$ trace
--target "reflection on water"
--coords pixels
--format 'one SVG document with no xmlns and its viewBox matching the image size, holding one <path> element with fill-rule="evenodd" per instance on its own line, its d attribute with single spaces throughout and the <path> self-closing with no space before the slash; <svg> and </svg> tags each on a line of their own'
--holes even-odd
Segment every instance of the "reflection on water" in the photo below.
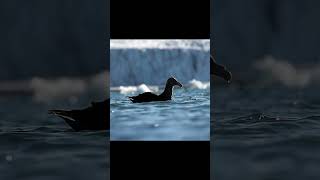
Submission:
<svg viewBox="0 0 320 180">
<path fill-rule="evenodd" d="M 209 126 L 210 120 L 210 94 L 209 89 L 199 89 L 188 88 L 184 89 L 175 89 L 174 91 L 173 100 L 161 102 L 133 103 L 126 96 L 117 92 L 111 92 L 111 116 L 111 140 L 208 140 L 210 132 Z"/>
<path fill-rule="evenodd" d="M 317 88 L 289 88 L 274 86 L 264 88 L 258 87 L 216 87 L 213 95 L 214 107 L 212 115 L 211 134 L 211 161 L 213 165 L 211 171 L 213 179 L 239 179 L 239 177 L 246 180 L 265 179 L 320 179 L 320 174 L 318 170 L 320 162 L 320 155 L 318 155 L 320 150 L 320 99 Z"/>
<path fill-rule="evenodd" d="M 0 97 L 0 102 L 1 106 L 0 113 L 0 173 L 0 179 L 28 179 L 32 180 L 53 179 L 109 179 L 109 141 L 108 132 L 104 131 L 90 132 L 74 132 L 62 119 L 46 114 L 49 107 L 43 104 L 37 104 L 33 102 L 32 97 L 22 96 L 14 97 Z M 55 104 L 50 107 L 62 107 L 58 104 Z"/>
</svg>

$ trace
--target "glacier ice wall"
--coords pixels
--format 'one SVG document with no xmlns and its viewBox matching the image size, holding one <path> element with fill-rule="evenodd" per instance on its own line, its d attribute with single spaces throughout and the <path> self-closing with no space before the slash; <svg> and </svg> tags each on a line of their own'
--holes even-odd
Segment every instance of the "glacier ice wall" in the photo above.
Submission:
<svg viewBox="0 0 320 180">
<path fill-rule="evenodd" d="M 149 85 L 164 85 L 168 77 L 173 76 L 182 83 L 186 83 L 192 79 L 196 79 L 202 81 L 210 81 L 210 48 L 209 44 L 207 48 L 159 48 L 155 47 L 149 48 L 136 48 L 132 47 L 128 48 L 111 48 L 110 53 L 110 85 L 111 87 L 123 85 L 138 85 L 143 83 Z"/>
</svg>

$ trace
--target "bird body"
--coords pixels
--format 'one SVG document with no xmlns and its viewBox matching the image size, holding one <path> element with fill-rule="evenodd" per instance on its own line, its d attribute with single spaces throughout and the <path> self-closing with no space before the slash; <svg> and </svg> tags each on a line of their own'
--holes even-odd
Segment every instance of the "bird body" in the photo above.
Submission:
<svg viewBox="0 0 320 180">
<path fill-rule="evenodd" d="M 155 93 L 147 92 L 143 93 L 136 96 L 132 96 L 128 98 L 134 103 L 148 102 L 157 101 L 164 101 L 171 100 L 172 95 L 172 91 L 173 87 L 177 85 L 177 86 L 182 87 L 182 84 L 178 82 L 175 78 L 171 77 L 167 80 L 166 85 L 164 91 L 159 95 L 153 94 Z"/>
<path fill-rule="evenodd" d="M 110 129 L 110 118 L 108 117 L 110 112 L 110 103 L 109 105 L 110 99 L 108 99 L 102 102 L 92 102 L 90 107 L 84 108 L 86 109 L 74 110 L 49 110 L 49 114 L 52 114 L 62 118 L 69 125 L 76 131 L 85 130 L 103 130 Z"/>
<path fill-rule="evenodd" d="M 159 96 L 150 92 L 147 92 L 140 94 L 137 96 L 135 96 L 129 97 L 130 100 L 135 103 L 138 102 L 144 102 L 159 101 Z"/>
</svg>

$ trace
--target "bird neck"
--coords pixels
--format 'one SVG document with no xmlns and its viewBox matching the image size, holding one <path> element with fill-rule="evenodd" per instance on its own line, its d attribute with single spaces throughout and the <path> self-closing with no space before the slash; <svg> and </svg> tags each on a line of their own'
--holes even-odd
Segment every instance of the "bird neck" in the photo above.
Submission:
<svg viewBox="0 0 320 180">
<path fill-rule="evenodd" d="M 173 86 L 167 83 L 163 92 L 160 96 L 161 96 L 169 100 L 171 99 Z"/>
</svg>

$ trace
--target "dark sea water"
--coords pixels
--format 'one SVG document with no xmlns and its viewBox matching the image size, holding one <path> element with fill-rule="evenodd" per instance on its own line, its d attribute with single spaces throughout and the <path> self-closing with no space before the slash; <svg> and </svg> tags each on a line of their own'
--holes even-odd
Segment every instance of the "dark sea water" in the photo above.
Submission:
<svg viewBox="0 0 320 180">
<path fill-rule="evenodd" d="M 75 132 L 61 119 L 47 114 L 48 108 L 61 107 L 70 108 L 70 105 L 56 103 L 56 104 L 47 105 L 35 103 L 30 96 L 10 96 L 8 97 L 0 96 L 0 180 L 4 179 L 43 180 L 54 180 L 59 179 L 63 180 L 76 179 L 109 179 L 109 141 L 108 132 L 104 131 L 90 132 Z"/>
<path fill-rule="evenodd" d="M 219 180 L 222 179 L 240 179 L 249 180 L 268 179 L 272 180 L 291 179 L 320 179 L 320 101 L 319 88 L 291 88 L 273 85 L 266 87 L 259 87 L 255 86 L 247 87 L 237 87 L 235 84 L 230 86 L 215 87 L 213 91 L 213 98 L 211 126 L 211 179 Z"/>
<path fill-rule="evenodd" d="M 175 89 L 172 101 L 139 103 L 133 103 L 126 97 L 134 94 L 121 94 L 118 92 L 111 92 L 110 109 L 111 107 L 111 140 L 151 140 L 155 141 L 180 140 L 209 140 L 210 132 L 210 89 L 182 88 L 184 89 Z M 162 91 L 161 92 L 157 92 L 159 95 Z"/>
</svg>

